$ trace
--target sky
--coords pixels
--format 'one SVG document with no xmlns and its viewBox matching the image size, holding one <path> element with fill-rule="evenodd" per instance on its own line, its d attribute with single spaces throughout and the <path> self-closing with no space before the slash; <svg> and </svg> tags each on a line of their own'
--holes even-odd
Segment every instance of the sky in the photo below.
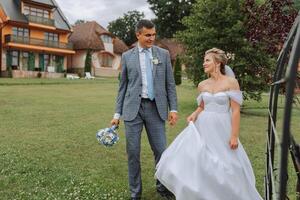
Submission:
<svg viewBox="0 0 300 200">
<path fill-rule="evenodd" d="M 56 0 L 56 1 L 66 17 L 67 17 L 68 21 L 72 24 L 78 19 L 82 19 L 87 21 L 91 21 L 93 20 L 99 23 L 102 27 L 107 27 L 108 23 L 122 16 L 129 11 L 136 10 L 141 11 L 139 12 L 144 12 L 146 19 L 151 19 L 155 17 L 154 13 L 149 9 L 149 5 L 146 0 Z"/>
</svg>

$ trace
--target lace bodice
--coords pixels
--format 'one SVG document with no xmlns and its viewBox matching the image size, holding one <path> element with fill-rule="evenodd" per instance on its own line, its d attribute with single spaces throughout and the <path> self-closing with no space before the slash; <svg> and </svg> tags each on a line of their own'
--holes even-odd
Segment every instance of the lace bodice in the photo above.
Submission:
<svg viewBox="0 0 300 200">
<path fill-rule="evenodd" d="M 198 97 L 197 98 L 197 102 L 199 106 L 202 101 L 204 102 L 204 111 L 213 112 L 217 112 L 222 113 L 231 111 L 230 110 L 230 100 L 232 100 L 236 102 L 241 105 L 243 101 L 242 92 L 237 90 L 235 91 L 233 90 L 231 91 L 218 92 L 216 93 L 204 92 L 200 93 Z"/>
</svg>

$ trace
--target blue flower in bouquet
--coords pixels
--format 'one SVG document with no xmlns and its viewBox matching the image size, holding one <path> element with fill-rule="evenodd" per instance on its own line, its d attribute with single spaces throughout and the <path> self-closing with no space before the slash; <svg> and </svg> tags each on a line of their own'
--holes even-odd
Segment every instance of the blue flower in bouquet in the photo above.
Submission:
<svg viewBox="0 0 300 200">
<path fill-rule="evenodd" d="M 100 144 L 106 146 L 106 147 L 110 147 L 117 143 L 117 142 L 119 139 L 119 137 L 116 131 L 116 129 L 119 127 L 117 126 L 111 126 L 113 127 L 98 130 L 97 134 L 96 132 L 96 137 L 99 143 Z"/>
</svg>

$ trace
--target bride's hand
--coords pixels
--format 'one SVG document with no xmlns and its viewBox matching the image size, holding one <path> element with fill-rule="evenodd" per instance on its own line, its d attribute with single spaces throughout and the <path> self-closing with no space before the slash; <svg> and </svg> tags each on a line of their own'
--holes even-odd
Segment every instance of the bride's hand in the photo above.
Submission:
<svg viewBox="0 0 300 200">
<path fill-rule="evenodd" d="M 186 120 L 187 120 L 188 123 L 191 121 L 195 122 L 197 118 L 197 114 L 194 112 L 189 116 L 188 116 Z"/>
<path fill-rule="evenodd" d="M 237 137 L 233 137 L 233 136 L 230 138 L 229 145 L 232 150 L 234 150 L 238 148 L 238 138 Z"/>
</svg>

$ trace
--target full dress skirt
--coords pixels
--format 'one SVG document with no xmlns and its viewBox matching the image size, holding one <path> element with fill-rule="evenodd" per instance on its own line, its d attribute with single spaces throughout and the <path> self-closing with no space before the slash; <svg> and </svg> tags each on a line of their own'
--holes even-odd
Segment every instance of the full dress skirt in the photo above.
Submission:
<svg viewBox="0 0 300 200">
<path fill-rule="evenodd" d="M 204 100 L 205 109 L 199 114 L 195 123 L 191 122 L 176 138 L 165 151 L 157 165 L 155 177 L 175 195 L 177 200 L 260 200 L 262 199 L 255 187 L 255 179 L 251 165 L 247 155 L 240 141 L 237 150 L 230 149 L 229 143 L 231 132 L 231 122 L 230 101 L 231 99 L 241 104 L 242 102 L 242 95 L 240 91 L 228 91 L 212 94 L 207 92 L 201 93 L 197 99 L 199 104 Z"/>
</svg>

